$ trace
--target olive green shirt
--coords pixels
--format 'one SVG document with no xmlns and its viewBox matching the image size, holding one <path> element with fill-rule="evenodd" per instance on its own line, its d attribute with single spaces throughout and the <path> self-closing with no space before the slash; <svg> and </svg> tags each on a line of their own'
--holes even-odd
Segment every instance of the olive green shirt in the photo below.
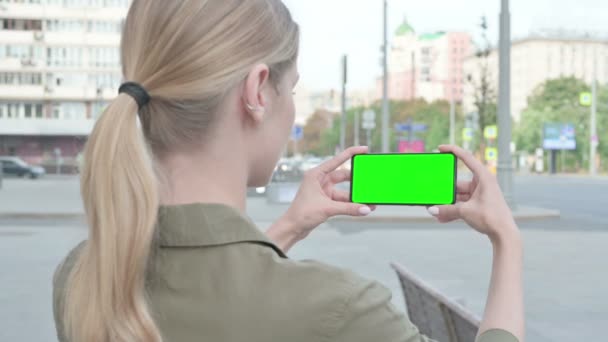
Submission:
<svg viewBox="0 0 608 342">
<path fill-rule="evenodd" d="M 260 342 L 279 341 L 302 342 L 328 341 L 343 342 L 424 342 L 431 340 L 421 335 L 416 327 L 391 305 L 391 293 L 377 282 L 362 278 L 349 271 L 310 261 L 297 261 L 289 259 L 248 219 L 232 208 L 217 204 L 196 204 L 160 208 L 157 230 L 159 234 L 148 272 L 148 289 L 150 305 L 157 324 L 166 342 L 199 341 L 228 342 Z M 61 317 L 66 279 L 83 243 L 71 252 L 56 272 L 54 280 L 54 312 L 59 342 L 67 342 Z M 508 332 L 493 330 L 478 339 L 484 342 L 517 342 Z"/>
</svg>

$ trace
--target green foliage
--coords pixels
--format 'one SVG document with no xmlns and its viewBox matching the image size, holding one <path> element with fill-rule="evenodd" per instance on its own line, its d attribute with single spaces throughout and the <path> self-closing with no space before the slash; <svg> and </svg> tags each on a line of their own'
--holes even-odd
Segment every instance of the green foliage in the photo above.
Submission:
<svg viewBox="0 0 608 342">
<path fill-rule="evenodd" d="M 570 152 L 565 152 L 562 169 L 571 172 L 588 168 L 589 159 L 590 141 L 589 127 L 590 123 L 590 108 L 579 105 L 579 94 L 590 90 L 590 86 L 578 79 L 570 77 L 550 80 L 538 87 L 528 100 L 528 107 L 522 114 L 520 122 L 515 126 L 514 136 L 518 149 L 532 153 L 537 148 L 542 147 L 543 129 L 545 123 L 570 123 L 575 125 L 577 138 L 577 150 Z M 600 87 L 598 93 L 598 130 L 600 138 L 600 145 L 597 151 L 601 157 L 604 170 L 608 170 L 608 117 L 608 87 Z M 562 164 L 561 155 L 558 159 L 558 165 Z"/>
<path fill-rule="evenodd" d="M 399 133 L 394 130 L 395 124 L 408 122 L 411 118 L 412 123 L 428 125 L 429 131 L 422 133 L 416 133 L 415 138 L 424 140 L 426 144 L 426 150 L 429 152 L 434 150 L 441 144 L 449 143 L 449 115 L 450 105 L 445 101 L 438 101 L 429 103 L 421 99 L 410 101 L 390 101 L 390 121 L 389 125 L 390 133 L 390 151 L 397 152 L 398 138 L 408 138 L 407 133 Z M 306 152 L 321 155 L 331 155 L 340 143 L 340 116 L 335 116 L 332 127 L 321 134 L 321 142 L 318 144 L 319 148 L 306 150 Z M 376 102 L 369 107 L 376 112 L 376 126 L 371 135 L 371 144 L 372 152 L 380 152 L 382 142 L 381 132 L 382 122 L 382 111 L 381 102 Z M 355 113 L 363 113 L 367 109 L 363 107 L 355 107 L 346 112 L 346 146 L 354 146 L 354 129 Z M 457 121 L 460 128 L 456 132 L 456 137 L 460 140 L 462 126 L 462 117 L 460 108 L 457 108 Z M 360 127 L 359 140 L 360 145 L 368 145 L 367 132 Z"/>
</svg>

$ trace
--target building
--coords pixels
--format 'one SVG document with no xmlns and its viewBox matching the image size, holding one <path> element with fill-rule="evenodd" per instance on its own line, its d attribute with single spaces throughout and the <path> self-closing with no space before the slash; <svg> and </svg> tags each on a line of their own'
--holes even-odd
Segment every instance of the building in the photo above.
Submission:
<svg viewBox="0 0 608 342">
<path fill-rule="evenodd" d="M 296 109 L 296 125 L 305 125 L 308 119 L 317 111 L 325 111 L 335 113 L 341 113 L 341 91 L 332 90 L 324 91 L 310 91 L 302 86 L 298 86 L 295 97 Z M 347 90 L 346 103 L 347 108 L 367 106 L 371 105 L 376 99 L 376 89 L 368 90 Z"/>
<path fill-rule="evenodd" d="M 468 33 L 460 32 L 438 32 L 423 34 L 417 34 L 410 24 L 405 19 L 403 23 L 396 31 L 389 54 L 388 66 L 389 70 L 389 98 L 396 100 L 409 100 L 417 98 L 423 98 L 430 102 L 437 100 L 454 100 L 458 102 L 462 102 L 465 80 L 463 66 L 464 60 L 472 51 L 472 39 Z M 377 81 L 377 97 L 382 97 L 382 78 Z"/>
<path fill-rule="evenodd" d="M 108 102 L 115 97 L 121 78 L 119 49 L 122 26 L 130 0 L 8 0 L 0 2 L 0 155 L 17 155 L 32 163 L 54 166 L 59 161 L 68 166 L 76 166 L 75 160 L 81 151 L 86 138 L 92 130 L 95 120 Z"/>
<path fill-rule="evenodd" d="M 600 84 L 608 83 L 608 40 L 572 37 L 564 38 L 555 38 L 539 36 L 532 36 L 524 39 L 517 40 L 512 43 L 511 74 L 511 103 L 512 115 L 517 122 L 521 117 L 521 113 L 527 106 L 527 99 L 537 88 L 547 80 L 573 76 L 591 84 L 594 74 Z M 464 107 L 466 112 L 474 112 L 474 85 L 480 79 L 480 60 L 474 55 L 465 60 L 465 72 L 473 81 L 468 83 L 465 89 Z M 498 94 L 498 52 L 496 49 L 491 51 L 487 61 L 488 65 L 490 84 L 494 85 L 494 92 Z M 594 64 L 598 65 L 594 73 Z"/>
</svg>

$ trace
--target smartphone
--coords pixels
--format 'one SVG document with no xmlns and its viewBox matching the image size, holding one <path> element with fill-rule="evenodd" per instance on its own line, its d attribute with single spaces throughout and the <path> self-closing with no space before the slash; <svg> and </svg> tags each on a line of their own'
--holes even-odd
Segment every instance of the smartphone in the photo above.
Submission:
<svg viewBox="0 0 608 342">
<path fill-rule="evenodd" d="M 456 203 L 457 157 L 451 153 L 434 153 L 432 154 L 366 154 L 353 156 L 351 163 L 351 202 L 373 205 L 394 205 L 417 206 L 449 205 Z"/>
</svg>

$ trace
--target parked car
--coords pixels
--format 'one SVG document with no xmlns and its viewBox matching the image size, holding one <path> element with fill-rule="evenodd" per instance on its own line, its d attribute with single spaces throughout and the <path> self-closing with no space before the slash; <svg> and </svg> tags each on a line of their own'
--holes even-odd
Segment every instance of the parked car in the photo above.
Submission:
<svg viewBox="0 0 608 342">
<path fill-rule="evenodd" d="M 325 161 L 321 158 L 314 157 L 306 159 L 302 162 L 300 166 L 300 171 L 305 172 L 318 166 L 322 164 Z"/>
<path fill-rule="evenodd" d="M 267 188 L 265 187 L 259 187 L 255 188 L 248 188 L 247 196 L 250 197 L 261 197 L 266 196 Z"/>
<path fill-rule="evenodd" d="M 2 166 L 2 172 L 5 177 L 7 176 L 28 177 L 32 179 L 36 179 L 42 176 L 46 173 L 43 167 L 37 166 L 33 166 L 28 164 L 20 158 L 16 157 L 0 157 L 0 162 Z"/>
<path fill-rule="evenodd" d="M 289 182 L 298 181 L 302 176 L 299 166 L 299 162 L 293 159 L 284 158 L 280 160 L 275 168 L 274 173 L 272 178 L 272 182 Z"/>
</svg>

